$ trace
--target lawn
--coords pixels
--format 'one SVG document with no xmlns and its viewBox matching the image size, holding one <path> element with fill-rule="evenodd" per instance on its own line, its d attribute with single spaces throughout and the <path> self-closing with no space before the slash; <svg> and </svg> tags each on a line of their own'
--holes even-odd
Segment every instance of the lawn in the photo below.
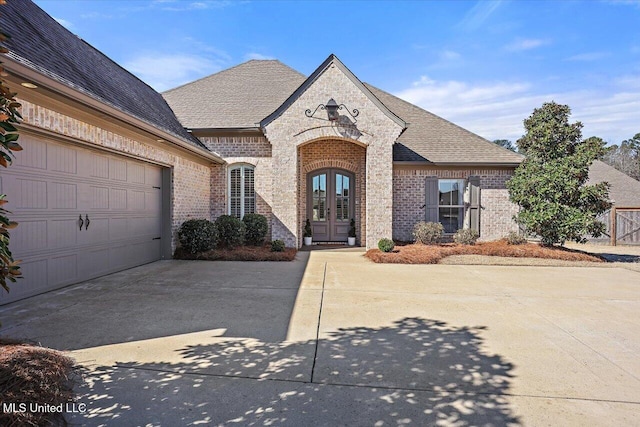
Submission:
<svg viewBox="0 0 640 427">
<path fill-rule="evenodd" d="M 533 258 L 569 261 L 595 262 L 601 263 L 606 261 L 600 256 L 562 247 L 546 247 L 536 243 L 527 243 L 519 245 L 510 245 L 504 239 L 495 241 L 475 243 L 475 245 L 443 244 L 432 245 L 412 244 L 401 246 L 396 246 L 392 252 L 385 253 L 377 249 L 372 249 L 366 252 L 365 256 L 375 263 L 423 264 L 436 264 L 448 256 L 461 255 L 476 255 L 517 258 Z"/>
</svg>

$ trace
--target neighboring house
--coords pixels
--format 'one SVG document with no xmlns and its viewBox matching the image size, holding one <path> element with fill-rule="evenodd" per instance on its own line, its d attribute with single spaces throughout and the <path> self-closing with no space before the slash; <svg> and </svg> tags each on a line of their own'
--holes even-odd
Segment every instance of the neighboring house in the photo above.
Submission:
<svg viewBox="0 0 640 427">
<path fill-rule="evenodd" d="M 1 192 L 8 194 L 9 206 L 20 226 L 12 232 L 12 250 L 23 263 L 24 279 L 0 299 L 3 303 L 172 255 L 179 225 L 188 218 L 215 218 L 224 213 L 240 217 L 253 211 L 268 216 L 271 239 L 282 239 L 289 246 L 301 246 L 304 220 L 311 219 L 315 241 L 346 241 L 350 219 L 355 218 L 358 244 L 373 248 L 382 237 L 411 241 L 412 226 L 420 220 L 441 221 L 449 234 L 460 228 L 477 228 L 482 239 L 495 239 L 516 228 L 511 218 L 517 208 L 509 202 L 505 184 L 522 157 L 358 79 L 337 57 L 330 55 L 308 78 L 278 61 L 251 61 L 164 93 L 164 97 L 66 29 L 30 1 L 12 1 L 0 8 L 0 27 L 14 37 L 5 43 L 11 52 L 3 60 L 11 87 L 18 90 L 24 119 L 20 141 L 24 148 L 12 166 L 1 172 Z"/>
<path fill-rule="evenodd" d="M 595 161 L 589 169 L 589 179 L 588 184 L 593 184 L 601 182 L 608 182 L 610 186 L 609 193 L 609 197 L 614 206 L 622 208 L 624 207 L 631 208 L 640 208 L 640 181 L 633 178 L 605 163 L 601 161 Z"/>
</svg>

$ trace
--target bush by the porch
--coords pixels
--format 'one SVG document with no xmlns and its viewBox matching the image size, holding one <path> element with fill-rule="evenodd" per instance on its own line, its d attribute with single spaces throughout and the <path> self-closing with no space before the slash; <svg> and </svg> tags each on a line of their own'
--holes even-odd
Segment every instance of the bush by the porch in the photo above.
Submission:
<svg viewBox="0 0 640 427">
<path fill-rule="evenodd" d="M 242 246 L 245 242 L 246 225 L 239 219 L 230 215 L 222 215 L 216 219 L 215 224 L 218 230 L 219 240 L 219 244 L 224 247 L 231 248 Z"/>
<path fill-rule="evenodd" d="M 205 219 L 192 219 L 184 222 L 179 229 L 178 235 L 180 243 L 184 249 L 191 253 L 203 252 L 215 248 L 218 242 L 218 235 L 217 228 L 214 223 Z"/>
<path fill-rule="evenodd" d="M 257 246 L 261 245 L 264 243 L 268 230 L 268 225 L 266 217 L 264 215 L 256 214 L 246 214 L 242 220 L 246 227 L 245 238 L 245 242 L 250 245 Z"/>
<path fill-rule="evenodd" d="M 415 243 L 419 243 L 429 245 L 438 243 L 444 234 L 444 228 L 442 224 L 438 222 L 430 222 L 420 221 L 414 226 L 413 233 Z"/>
</svg>

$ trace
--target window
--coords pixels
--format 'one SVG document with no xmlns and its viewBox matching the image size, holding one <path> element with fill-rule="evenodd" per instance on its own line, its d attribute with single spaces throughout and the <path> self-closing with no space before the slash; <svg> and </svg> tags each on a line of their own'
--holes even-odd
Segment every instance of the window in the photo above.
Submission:
<svg viewBox="0 0 640 427">
<path fill-rule="evenodd" d="M 438 214 L 439 222 L 443 225 L 445 233 L 454 233 L 459 229 L 463 227 L 464 213 L 464 180 L 453 180 L 448 179 L 444 180 L 438 180 Z"/>
<path fill-rule="evenodd" d="M 255 213 L 255 198 L 254 169 L 252 166 L 236 166 L 231 168 L 229 174 L 229 214 L 241 219 L 246 214 Z"/>
</svg>

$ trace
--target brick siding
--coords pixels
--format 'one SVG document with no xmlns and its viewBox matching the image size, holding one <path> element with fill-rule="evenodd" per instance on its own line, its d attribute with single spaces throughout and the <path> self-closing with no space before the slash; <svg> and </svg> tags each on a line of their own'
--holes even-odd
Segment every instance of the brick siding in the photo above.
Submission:
<svg viewBox="0 0 640 427">
<path fill-rule="evenodd" d="M 510 231 L 517 231 L 518 227 L 512 219 L 517 212 L 517 206 L 510 202 L 506 183 L 513 174 L 513 169 L 449 169 L 396 167 L 394 171 L 393 186 L 393 238 L 402 241 L 412 241 L 412 229 L 417 222 L 425 220 L 425 210 L 423 206 L 426 200 L 425 188 L 426 178 L 435 176 L 441 179 L 467 179 L 471 176 L 479 176 L 481 192 L 480 236 L 482 240 L 491 240 L 503 237 Z"/>
</svg>

